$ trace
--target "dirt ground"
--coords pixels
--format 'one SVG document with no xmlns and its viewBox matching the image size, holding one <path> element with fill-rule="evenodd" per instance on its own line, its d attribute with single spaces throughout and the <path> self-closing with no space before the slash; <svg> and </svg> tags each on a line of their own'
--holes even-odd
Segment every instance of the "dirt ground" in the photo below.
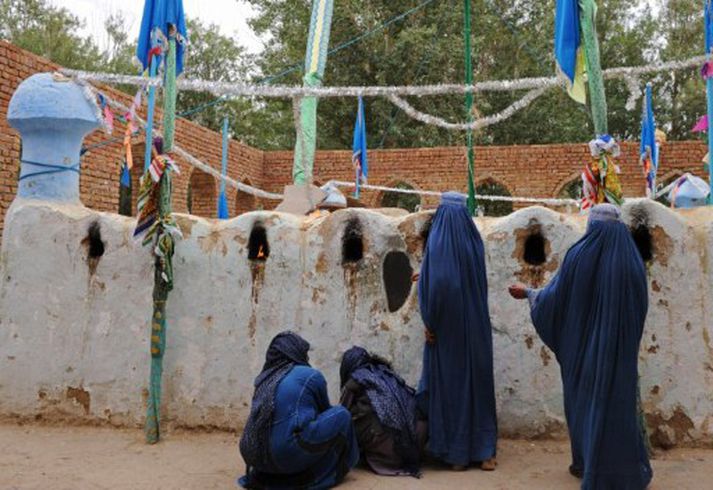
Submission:
<svg viewBox="0 0 713 490">
<path fill-rule="evenodd" d="M 0 425 L 0 490 L 51 489 L 55 490 L 96 489 L 172 489 L 235 489 L 235 479 L 244 469 L 237 452 L 237 436 L 227 433 L 174 432 L 166 435 L 161 443 L 155 446 L 144 445 L 141 431 L 91 427 L 65 428 L 34 426 Z M 422 479 L 378 477 L 362 469 L 352 472 L 341 488 L 346 490 L 443 488 L 448 489 L 528 489 L 575 490 L 579 488 L 578 481 L 567 474 L 568 446 L 567 441 L 499 441 L 499 468 L 491 474 L 474 469 L 459 474 L 436 467 L 426 467 Z M 713 450 L 698 450 L 684 449 L 659 454 L 653 462 L 655 474 L 653 489 L 697 490 L 713 488 Z"/>
</svg>

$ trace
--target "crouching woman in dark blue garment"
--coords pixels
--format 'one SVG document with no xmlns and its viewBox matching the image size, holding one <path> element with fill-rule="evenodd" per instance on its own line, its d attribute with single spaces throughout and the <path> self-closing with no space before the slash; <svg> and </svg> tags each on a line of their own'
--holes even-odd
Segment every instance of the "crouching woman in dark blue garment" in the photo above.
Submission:
<svg viewBox="0 0 713 490">
<path fill-rule="evenodd" d="M 340 370 L 340 379 L 342 391 L 340 403 L 351 411 L 359 446 L 363 455 L 363 461 L 377 474 L 387 476 L 420 476 L 420 461 L 427 434 L 427 424 L 417 416 L 417 406 L 415 390 L 407 384 L 393 369 L 389 362 L 368 352 L 363 348 L 355 346 L 345 352 L 342 359 Z"/>
<path fill-rule="evenodd" d="M 585 490 L 641 490 L 646 488 L 652 479 L 652 471 L 637 414 L 638 353 L 648 307 L 647 279 L 643 262 L 628 229 L 621 220 L 618 207 L 602 203 L 592 209 L 585 235 L 569 249 L 558 273 L 544 289 L 538 291 L 529 289 L 521 285 L 511 286 L 510 292 L 516 299 L 530 299 L 532 321 L 541 339 L 554 353 L 560 365 L 563 384 L 565 414 L 571 439 L 572 461 L 570 473 L 582 479 L 581 488 Z"/>
<path fill-rule="evenodd" d="M 240 486 L 251 489 L 325 489 L 338 485 L 358 462 L 359 452 L 349 412 L 342 406 L 331 407 L 329 402 L 326 381 L 320 372 L 310 367 L 308 360 L 309 343 L 295 333 L 284 332 L 277 335 L 270 344 L 262 371 L 255 381 L 255 390 L 250 414 L 240 442 L 240 451 L 247 468 L 246 475 L 239 479 Z"/>
</svg>

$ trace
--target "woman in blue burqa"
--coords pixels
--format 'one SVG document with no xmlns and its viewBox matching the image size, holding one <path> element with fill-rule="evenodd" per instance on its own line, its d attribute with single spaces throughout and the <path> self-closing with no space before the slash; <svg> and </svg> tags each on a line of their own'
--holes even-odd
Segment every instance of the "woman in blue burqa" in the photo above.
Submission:
<svg viewBox="0 0 713 490">
<path fill-rule="evenodd" d="M 420 476 L 420 461 L 422 448 L 425 441 L 425 422 L 418 419 L 415 392 L 393 369 L 389 362 L 376 355 L 371 354 L 362 348 L 355 346 L 345 352 L 342 358 L 340 370 L 340 381 L 342 390 L 341 403 L 351 412 L 359 446 L 364 460 L 371 470 L 378 474 L 388 476 Z"/>
<path fill-rule="evenodd" d="M 418 279 L 420 310 L 426 329 L 426 344 L 424 350 L 423 369 L 418 391 L 419 408 L 428 417 L 428 450 L 436 458 L 460 471 L 479 461 L 483 470 L 495 470 L 497 428 L 493 373 L 493 347 L 483 241 L 465 205 L 465 197 L 456 193 L 445 193 L 432 221 L 422 266 Z"/>
<path fill-rule="evenodd" d="M 246 475 L 239 480 L 241 487 L 255 489 L 321 489 L 330 488 L 340 483 L 350 469 L 358 463 L 359 452 L 349 412 L 342 406 L 330 407 L 326 381 L 319 371 L 310 367 L 308 360 L 309 343 L 296 334 L 288 331 L 277 335 L 270 344 L 263 369 L 255 381 L 255 392 L 249 417 L 240 442 L 240 451 L 246 465 Z"/>
<path fill-rule="evenodd" d="M 629 231 L 621 220 L 619 208 L 609 204 L 601 204 L 591 209 L 586 234 L 569 249 L 558 273 L 544 289 L 537 291 L 519 285 L 511 286 L 510 291 L 514 298 L 530 300 L 532 321 L 541 339 L 555 354 L 560 366 L 563 385 L 565 414 L 571 439 L 572 461 L 570 472 L 583 480 L 580 488 L 588 490 L 640 490 L 647 487 L 653 476 L 637 412 L 638 353 L 648 307 L 647 279 L 644 265 Z"/>
</svg>

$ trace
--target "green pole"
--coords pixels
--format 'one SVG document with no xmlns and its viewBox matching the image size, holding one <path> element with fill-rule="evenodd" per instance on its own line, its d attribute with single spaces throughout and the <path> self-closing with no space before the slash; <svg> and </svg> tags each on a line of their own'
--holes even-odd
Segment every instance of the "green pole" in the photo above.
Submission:
<svg viewBox="0 0 713 490">
<path fill-rule="evenodd" d="M 164 153 L 168 153 L 173 149 L 175 129 L 176 105 L 177 94 L 176 89 L 176 41 L 175 34 L 169 38 L 169 48 L 166 57 L 166 69 L 164 91 L 164 125 L 163 129 Z"/>
<path fill-rule="evenodd" d="M 471 5 L 470 0 L 464 0 L 464 38 L 465 54 L 465 85 L 472 85 L 473 81 L 472 56 L 471 39 Z M 475 198 L 474 165 L 473 130 L 468 128 L 466 137 L 467 141 L 468 188 L 468 197 L 467 204 L 471 215 L 475 215 L 477 204 Z M 466 114 L 466 118 L 469 123 L 474 120 L 473 109 L 473 102 L 474 96 L 472 92 L 467 92 L 465 106 Z"/>
<path fill-rule="evenodd" d="M 607 105 L 602 71 L 601 67 L 599 45 L 597 37 L 595 21 L 597 10 L 596 0 L 579 0 L 580 8 L 580 22 L 585 55 L 587 79 L 589 88 L 590 103 L 593 122 L 596 136 L 608 134 L 607 111 Z"/>
<path fill-rule="evenodd" d="M 306 87 L 320 87 L 326 64 L 333 8 L 333 0 L 313 0 L 309 35 L 305 61 L 305 75 L 303 81 Z M 293 169 L 293 184 L 304 184 L 312 181 L 314 156 L 316 148 L 317 97 L 304 97 L 299 102 L 299 118 L 296 122 L 297 126 L 297 140 L 295 145 Z"/>
<path fill-rule="evenodd" d="M 150 347 L 151 359 L 148 404 L 145 425 L 145 434 L 147 443 L 154 444 L 160 440 L 160 424 L 161 386 L 163 367 L 163 358 L 166 346 L 166 331 L 168 326 L 166 319 L 166 304 L 169 293 L 173 287 L 173 270 L 172 259 L 175 245 L 173 236 L 166 228 L 176 226 L 172 218 L 171 199 L 172 192 L 171 171 L 167 167 L 160 180 L 159 187 L 158 218 L 159 222 L 154 245 L 155 250 L 159 250 L 160 254 L 156 253 L 154 269 L 153 310 L 151 325 Z M 151 179 L 147 172 L 143 178 Z"/>
</svg>

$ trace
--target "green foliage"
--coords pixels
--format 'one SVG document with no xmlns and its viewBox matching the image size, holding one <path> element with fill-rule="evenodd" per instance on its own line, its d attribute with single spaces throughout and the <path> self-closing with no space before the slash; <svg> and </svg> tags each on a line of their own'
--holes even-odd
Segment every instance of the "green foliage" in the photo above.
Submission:
<svg viewBox="0 0 713 490">
<path fill-rule="evenodd" d="M 417 207 L 421 204 L 421 197 L 417 194 L 407 194 L 396 192 L 388 191 L 383 194 L 381 201 L 381 207 L 388 208 L 400 208 L 406 210 L 411 213 L 415 212 Z M 390 187 L 401 189 L 413 190 L 413 187 L 407 183 L 403 182 L 398 182 Z"/>
<path fill-rule="evenodd" d="M 482 211 L 483 215 L 490 217 L 498 217 L 505 216 L 513 212 L 513 202 L 499 201 L 479 200 L 478 205 L 479 211 Z M 492 196 L 512 196 L 506 187 L 492 180 L 488 180 L 476 186 L 475 190 L 477 195 Z"/>
<path fill-rule="evenodd" d="M 334 47 L 367 33 L 374 32 L 329 57 L 324 83 L 328 85 L 403 85 L 457 83 L 464 81 L 463 0 L 438 0 L 381 30 L 383 23 L 420 4 L 422 0 L 341 0 L 335 3 L 330 47 Z M 269 41 L 259 57 L 249 56 L 236 38 L 222 35 L 216 26 L 188 19 L 190 44 L 187 52 L 185 76 L 226 81 L 248 81 L 300 85 L 312 0 L 248 0 L 258 14 L 250 22 L 256 33 Z M 472 0 L 474 81 L 553 75 L 553 32 L 554 0 Z M 665 0 L 655 12 L 646 0 L 599 0 L 597 25 L 604 68 L 686 58 L 703 52 L 702 3 L 696 0 Z M 133 74 L 134 41 L 122 16 L 111 16 L 106 23 L 108 47 L 102 49 L 90 39 L 77 34 L 83 23 L 66 9 L 53 6 L 48 0 L 0 0 L 0 37 L 66 67 Z M 576 104 L 561 90 L 552 90 L 506 122 L 489 127 L 475 135 L 478 144 L 539 144 L 589 141 L 593 131 L 586 108 Z M 293 108 L 290 100 L 262 99 L 232 99 L 187 116 L 191 119 L 219 132 L 224 117 L 230 118 L 232 135 L 246 143 L 266 149 L 292 149 L 295 137 Z M 657 122 L 672 140 L 691 138 L 690 128 L 705 111 L 705 88 L 696 69 L 641 78 L 654 83 Z M 383 98 L 365 99 L 369 148 L 463 145 L 466 135 L 414 122 Z M 321 99 L 318 114 L 318 144 L 320 148 L 351 148 L 356 102 L 352 99 Z M 633 112 L 624 109 L 629 93 L 623 81 L 607 81 L 610 132 L 619 139 L 638 139 L 641 101 Z M 439 96 L 408 99 L 417 109 L 455 121 L 465 121 L 463 96 Z M 475 94 L 477 114 L 487 115 L 499 112 L 523 95 L 506 93 Z M 210 103 L 215 98 L 208 93 L 180 92 L 178 100 L 178 112 Z M 283 77 L 271 78 L 292 67 L 298 67 Z"/>
<path fill-rule="evenodd" d="M 444 0 L 430 4 L 422 10 L 329 57 L 324 84 L 333 85 L 395 85 L 441 83 L 461 83 L 463 78 L 462 0 Z M 473 0 L 473 56 L 476 81 L 552 75 L 554 71 L 553 46 L 554 0 Z M 657 16 L 644 0 L 600 0 L 597 22 L 603 68 L 645 64 L 659 60 L 678 59 L 700 53 L 702 46 L 701 4 L 694 0 L 667 0 Z M 489 127 L 478 135 L 478 143 L 503 145 L 589 141 L 593 131 L 587 109 L 576 104 L 561 90 L 553 90 L 506 122 Z M 304 58 L 311 2 L 304 0 L 249 0 L 259 14 L 251 22 L 255 32 L 272 40 L 256 64 L 262 75 L 274 75 Z M 370 147 L 408 147 L 464 144 L 464 135 L 426 126 L 409 119 L 383 98 L 366 100 L 367 123 Z M 692 123 L 705 110 L 703 87 L 695 70 L 656 77 L 656 109 L 660 125 L 671 130 L 670 139 L 689 139 Z M 331 43 L 332 47 L 378 27 L 386 21 L 420 3 L 413 0 L 344 0 L 335 4 Z M 320 100 L 319 119 L 319 147 L 324 148 L 350 147 L 355 102 L 347 99 Z M 640 105 L 632 112 L 624 109 L 629 93 L 624 83 L 609 80 L 606 85 L 609 107 L 610 132 L 621 139 L 636 139 L 639 133 Z M 267 102 L 264 117 L 271 121 L 269 138 L 262 143 L 267 148 L 289 148 L 293 145 L 294 135 L 291 104 Z M 456 121 L 464 120 L 462 96 L 428 97 L 410 100 L 418 109 Z M 488 115 L 502 110 L 524 94 L 490 93 L 476 96 L 478 114 Z M 281 78 L 273 83 L 300 84 L 300 71 Z"/>
<path fill-rule="evenodd" d="M 133 44 L 129 43 L 125 20 L 119 15 L 112 16 L 105 22 L 110 48 L 104 52 L 89 38 L 82 37 L 75 33 L 84 25 L 80 19 L 70 13 L 67 9 L 53 6 L 46 0 L 0 0 L 0 38 L 6 39 L 19 47 L 44 57 L 64 67 L 76 69 L 95 70 L 129 73 L 136 71 L 130 67 L 134 49 Z"/>
</svg>

